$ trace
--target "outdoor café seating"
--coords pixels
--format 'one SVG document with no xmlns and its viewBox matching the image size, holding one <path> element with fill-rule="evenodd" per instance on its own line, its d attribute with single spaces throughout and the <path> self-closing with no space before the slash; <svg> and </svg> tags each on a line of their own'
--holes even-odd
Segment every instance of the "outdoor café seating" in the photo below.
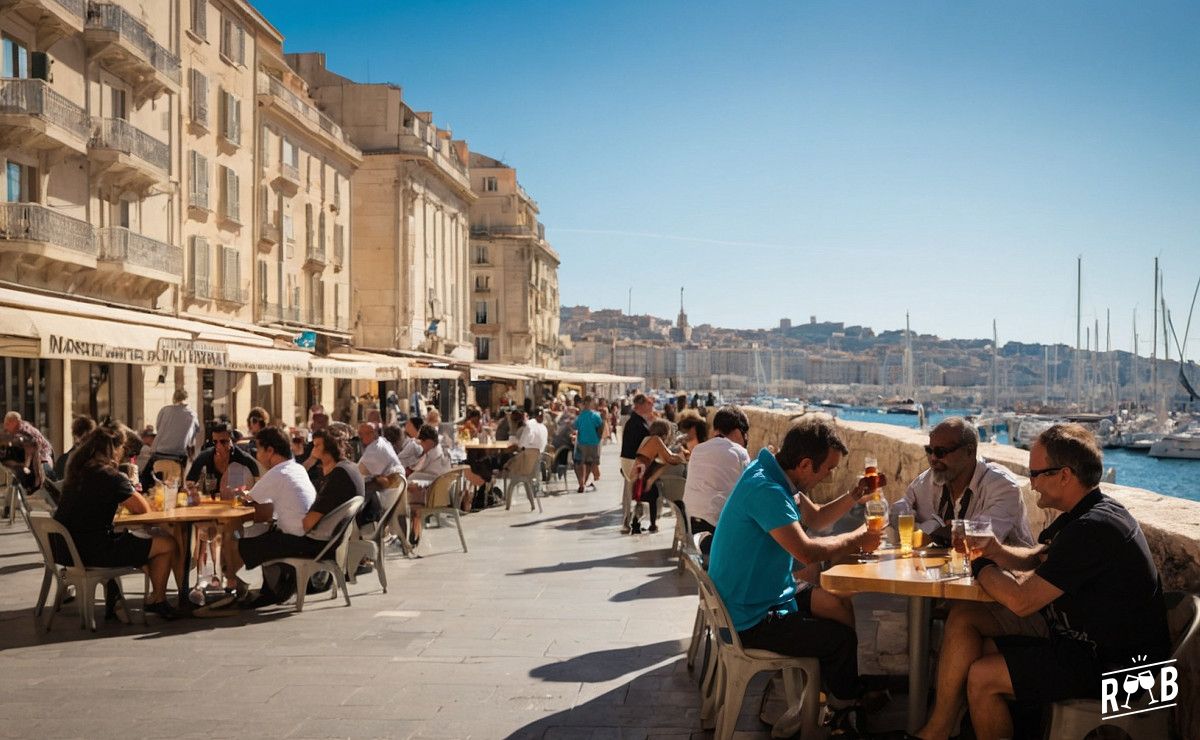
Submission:
<svg viewBox="0 0 1200 740">
<path fill-rule="evenodd" d="M 296 575 L 296 611 L 301 612 L 304 606 L 306 586 L 311 576 L 319 572 L 329 573 L 337 586 L 331 591 L 331 599 L 335 599 L 340 588 L 347 607 L 351 605 L 345 574 L 347 569 L 350 549 L 350 538 L 355 527 L 354 518 L 365 503 L 361 496 L 357 496 L 339 506 L 324 516 L 308 535 L 320 539 L 329 538 L 326 545 L 314 558 L 280 558 L 264 562 L 261 566 L 282 565 L 294 568 Z"/>
</svg>

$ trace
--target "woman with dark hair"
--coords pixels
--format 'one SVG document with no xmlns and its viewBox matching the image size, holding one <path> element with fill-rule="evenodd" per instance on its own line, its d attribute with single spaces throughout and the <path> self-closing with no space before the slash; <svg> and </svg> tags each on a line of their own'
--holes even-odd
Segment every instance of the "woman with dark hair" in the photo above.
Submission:
<svg viewBox="0 0 1200 740">
<path fill-rule="evenodd" d="M 126 532 L 117 535 L 113 530 L 113 520 L 119 506 L 124 505 L 131 513 L 138 514 L 150 511 L 148 500 L 134 490 L 131 481 L 117 470 L 124 451 L 125 435 L 115 427 L 99 426 L 82 440 L 68 463 L 62 498 L 54 518 L 70 532 L 84 565 L 93 567 L 146 566 L 153 590 L 145 605 L 146 611 L 171 620 L 175 614 L 166 601 L 166 586 L 175 560 L 176 544 L 173 538 L 161 536 L 145 539 Z M 69 554 L 60 539 L 53 540 L 55 560 L 61 564 L 69 563 Z"/>
<path fill-rule="evenodd" d="M 708 426 L 706 421 L 696 410 L 688 409 L 677 416 L 677 428 L 684 436 L 682 443 L 684 448 L 690 453 L 695 447 L 708 440 Z"/>
<path fill-rule="evenodd" d="M 687 460 L 686 454 L 678 455 L 671 452 L 667 446 L 667 439 L 671 429 L 671 425 L 662 419 L 651 422 L 649 432 L 638 448 L 634 468 L 634 475 L 642 482 L 642 492 L 640 500 L 648 505 L 650 520 L 649 533 L 658 532 L 657 521 L 658 508 L 657 501 L 659 494 L 658 481 L 667 466 L 685 464 Z M 631 523 L 631 533 L 640 533 L 640 521 L 636 514 Z"/>
</svg>

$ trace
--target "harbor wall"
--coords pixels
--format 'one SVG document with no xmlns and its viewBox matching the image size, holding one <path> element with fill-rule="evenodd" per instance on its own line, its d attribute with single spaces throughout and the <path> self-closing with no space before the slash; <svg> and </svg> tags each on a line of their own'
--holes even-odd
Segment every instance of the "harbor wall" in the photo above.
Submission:
<svg viewBox="0 0 1200 740">
<path fill-rule="evenodd" d="M 1102 484 L 1102 491 L 1121 502 L 1140 523 L 1166 589 L 1200 594 L 1200 503 L 1122 485 Z M 889 478 L 885 493 L 890 502 L 900 498 L 911 481 L 928 467 L 923 447 L 928 441 L 928 431 L 877 423 L 837 421 L 840 433 L 850 452 L 833 474 L 810 493 L 818 504 L 838 497 L 853 485 L 861 473 L 866 455 L 877 458 L 879 470 Z M 903 672 L 907 666 L 904 615 L 878 614 L 878 633 L 874 636 L 860 634 L 862 671 L 867 672 L 870 665 L 889 672 Z M 982 442 L 978 452 L 983 459 L 1005 465 L 1017 475 L 1021 484 L 1031 530 L 1036 536 L 1058 512 L 1041 509 L 1027 479 L 1029 452 L 1009 446 Z M 1200 644 L 1180 660 L 1180 726 L 1183 737 L 1200 737 Z M 785 412 L 743 407 L 750 421 L 750 449 L 752 456 L 768 443 L 778 446 L 796 416 Z"/>
</svg>

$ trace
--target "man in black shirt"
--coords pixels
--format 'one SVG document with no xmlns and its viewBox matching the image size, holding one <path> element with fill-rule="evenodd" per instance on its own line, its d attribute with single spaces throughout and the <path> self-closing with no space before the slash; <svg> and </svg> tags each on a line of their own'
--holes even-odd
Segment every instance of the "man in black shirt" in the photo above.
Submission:
<svg viewBox="0 0 1200 740">
<path fill-rule="evenodd" d="M 918 735 L 928 740 L 948 737 L 960 710 L 964 685 L 976 737 L 1014 737 L 1008 699 L 1037 704 L 1072 698 L 1099 698 L 1102 672 L 1165 659 L 1171 650 L 1161 583 L 1140 526 L 1127 510 L 1097 488 L 1103 471 L 1102 455 L 1093 435 L 1078 424 L 1058 424 L 1041 434 L 1029 454 L 1029 478 L 1042 506 L 1065 512 L 1039 535 L 1039 545 L 1032 548 L 1005 546 L 993 539 L 971 542 L 973 576 L 997 604 L 957 603 L 951 612 L 939 661 L 936 706 Z"/>
<path fill-rule="evenodd" d="M 633 399 L 633 410 L 625 424 L 622 432 L 621 455 L 621 469 L 625 481 L 622 499 L 623 522 L 621 531 L 627 535 L 630 531 L 630 525 L 633 506 L 632 499 L 632 472 L 639 447 L 649 432 L 649 423 L 654 417 L 654 400 L 642 393 L 637 393 Z"/>
<path fill-rule="evenodd" d="M 230 464 L 237 463 L 246 467 L 253 478 L 257 479 L 261 475 L 257 460 L 237 445 L 233 444 L 231 427 L 226 423 L 220 422 L 213 425 L 211 432 L 212 446 L 205 449 L 196 457 L 188 471 L 186 480 L 195 482 L 200 480 L 202 476 L 207 475 L 219 486 Z"/>
</svg>

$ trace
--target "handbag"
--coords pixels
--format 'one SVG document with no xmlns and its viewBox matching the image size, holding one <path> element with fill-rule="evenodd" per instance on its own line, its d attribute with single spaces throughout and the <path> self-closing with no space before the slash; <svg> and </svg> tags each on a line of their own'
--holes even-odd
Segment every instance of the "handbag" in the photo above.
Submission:
<svg viewBox="0 0 1200 740">
<path fill-rule="evenodd" d="M 633 483 L 631 493 L 632 500 L 639 503 L 642 499 L 643 494 L 645 490 L 645 482 L 643 478 L 637 478 Z"/>
</svg>

